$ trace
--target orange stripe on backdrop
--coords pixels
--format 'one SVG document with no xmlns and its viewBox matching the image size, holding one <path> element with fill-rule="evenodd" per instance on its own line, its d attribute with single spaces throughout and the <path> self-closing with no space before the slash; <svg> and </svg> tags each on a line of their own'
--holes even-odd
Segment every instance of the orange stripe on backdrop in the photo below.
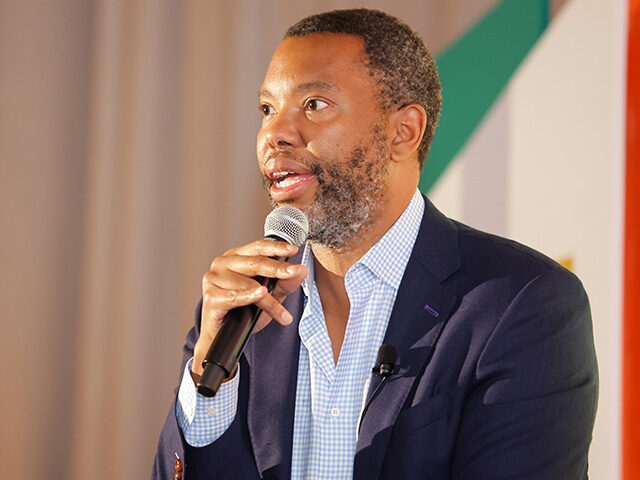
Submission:
<svg viewBox="0 0 640 480">
<path fill-rule="evenodd" d="M 626 163 L 625 218 L 624 288 L 623 362 L 623 446 L 622 471 L 624 480 L 640 480 L 640 0 L 629 0 L 629 14 L 627 90 Z"/>
</svg>

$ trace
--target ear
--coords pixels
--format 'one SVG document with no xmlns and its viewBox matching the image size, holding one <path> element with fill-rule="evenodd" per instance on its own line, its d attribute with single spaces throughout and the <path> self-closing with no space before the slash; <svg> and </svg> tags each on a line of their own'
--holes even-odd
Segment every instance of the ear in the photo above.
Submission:
<svg viewBox="0 0 640 480">
<path fill-rule="evenodd" d="M 390 155 L 392 160 L 396 162 L 400 162 L 408 158 L 413 158 L 413 153 L 417 152 L 426 128 L 427 116 L 425 109 L 420 104 L 410 104 L 402 107 L 390 115 L 388 126 L 389 128 L 388 133 L 391 140 L 390 147 Z"/>
</svg>

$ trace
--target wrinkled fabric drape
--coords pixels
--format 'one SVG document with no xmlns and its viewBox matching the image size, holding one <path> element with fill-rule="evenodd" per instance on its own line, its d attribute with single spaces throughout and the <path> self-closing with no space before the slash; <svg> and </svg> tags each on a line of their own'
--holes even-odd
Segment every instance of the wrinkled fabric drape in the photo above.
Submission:
<svg viewBox="0 0 640 480">
<path fill-rule="evenodd" d="M 0 450 L 4 477 L 31 479 L 81 479 L 148 478 L 157 438 L 178 380 L 180 349 L 200 293 L 200 281 L 212 258 L 230 247 L 259 238 L 268 206 L 255 163 L 255 137 L 259 123 L 256 95 L 271 54 L 288 26 L 311 12 L 360 6 L 357 1 L 193 1 L 145 0 L 81 1 L 66 0 L 17 2 L 0 0 L 0 308 L 3 330 L 0 342 L 3 402 Z M 436 53 L 487 11 L 497 0 L 419 0 L 404 2 L 368 1 L 370 7 L 383 9 L 411 23 Z"/>
</svg>

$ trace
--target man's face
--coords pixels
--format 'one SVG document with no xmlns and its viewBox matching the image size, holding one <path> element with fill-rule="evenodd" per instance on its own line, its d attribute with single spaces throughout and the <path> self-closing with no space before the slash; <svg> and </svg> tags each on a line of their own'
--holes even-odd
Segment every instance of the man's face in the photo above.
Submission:
<svg viewBox="0 0 640 480">
<path fill-rule="evenodd" d="M 263 120 L 257 139 L 257 154 L 265 185 L 273 203 L 294 205 L 304 211 L 310 220 L 310 240 L 333 248 L 343 246 L 363 227 L 369 224 L 381 207 L 386 189 L 386 175 L 389 158 L 386 139 L 385 125 L 376 96 L 375 82 L 363 62 L 363 44 L 361 39 L 352 35 L 314 34 L 284 40 L 274 54 L 259 93 L 259 99 Z"/>
</svg>

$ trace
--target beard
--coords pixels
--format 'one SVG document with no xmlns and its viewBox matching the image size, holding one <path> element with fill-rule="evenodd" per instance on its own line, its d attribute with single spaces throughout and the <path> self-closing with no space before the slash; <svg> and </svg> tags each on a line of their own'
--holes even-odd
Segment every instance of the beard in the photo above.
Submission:
<svg viewBox="0 0 640 480">
<path fill-rule="evenodd" d="M 309 241 L 315 244 L 322 245 L 339 251 L 343 250 L 356 235 L 372 223 L 383 204 L 388 168 L 388 153 L 386 133 L 379 124 L 374 128 L 373 136 L 368 143 L 356 147 L 343 159 L 330 158 L 320 162 L 315 156 L 311 161 L 290 153 L 289 157 L 305 165 L 316 175 L 318 186 L 313 203 L 305 208 L 301 208 L 309 220 Z M 263 183 L 268 192 L 273 181 L 263 174 Z M 273 207 L 279 205 L 269 197 Z"/>
</svg>

